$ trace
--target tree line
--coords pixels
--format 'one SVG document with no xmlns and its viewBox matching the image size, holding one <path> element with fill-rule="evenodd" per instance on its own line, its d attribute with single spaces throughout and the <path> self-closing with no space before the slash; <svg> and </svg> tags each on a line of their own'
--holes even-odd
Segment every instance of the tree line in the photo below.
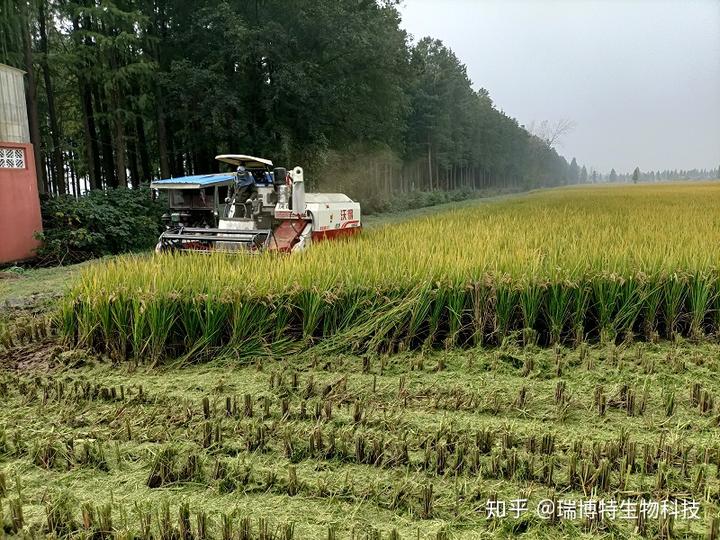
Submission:
<svg viewBox="0 0 720 540">
<path fill-rule="evenodd" d="M 216 154 L 237 152 L 270 157 L 279 165 L 304 165 L 316 187 L 342 187 L 357 196 L 420 190 L 508 187 L 527 188 L 588 181 L 587 170 L 567 161 L 555 151 L 551 140 L 532 134 L 495 105 L 486 89 L 475 90 L 460 59 L 440 41 L 426 37 L 414 43 L 402 28 L 396 0 L 0 0 L 0 61 L 26 70 L 31 139 L 36 146 L 40 192 L 53 195 L 120 186 L 136 187 L 155 178 L 217 171 Z"/>
<path fill-rule="evenodd" d="M 685 169 L 641 171 L 638 166 L 632 173 L 618 173 L 613 167 L 608 174 L 601 174 L 595 173 L 595 180 L 606 182 L 652 182 L 671 181 L 720 179 L 720 166 L 716 169 Z"/>
</svg>

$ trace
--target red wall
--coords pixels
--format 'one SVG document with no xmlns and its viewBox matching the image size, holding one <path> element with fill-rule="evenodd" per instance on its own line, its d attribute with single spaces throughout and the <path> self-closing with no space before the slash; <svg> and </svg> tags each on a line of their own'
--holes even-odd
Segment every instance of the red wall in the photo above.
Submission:
<svg viewBox="0 0 720 540">
<path fill-rule="evenodd" d="M 34 256 L 34 249 L 40 244 L 34 237 L 34 233 L 42 230 L 33 148 L 31 144 L 0 142 L 0 147 L 7 148 L 23 148 L 25 155 L 25 169 L 0 168 L 0 263 L 18 261 Z"/>
</svg>

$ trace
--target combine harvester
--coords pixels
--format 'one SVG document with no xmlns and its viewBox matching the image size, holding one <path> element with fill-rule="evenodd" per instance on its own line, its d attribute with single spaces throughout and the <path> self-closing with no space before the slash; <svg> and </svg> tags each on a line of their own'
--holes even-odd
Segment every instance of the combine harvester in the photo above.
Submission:
<svg viewBox="0 0 720 540">
<path fill-rule="evenodd" d="M 289 172 L 281 167 L 274 168 L 271 160 L 242 155 L 216 155 L 217 160 L 235 166 L 235 172 L 174 178 L 154 181 L 150 188 L 168 191 L 169 212 L 163 216 L 167 228 L 160 237 L 155 251 L 246 251 L 250 252 L 273 251 L 287 253 L 303 250 L 313 242 L 349 236 L 361 232 L 361 206 L 342 193 L 305 193 L 303 171 L 299 166 Z"/>
</svg>

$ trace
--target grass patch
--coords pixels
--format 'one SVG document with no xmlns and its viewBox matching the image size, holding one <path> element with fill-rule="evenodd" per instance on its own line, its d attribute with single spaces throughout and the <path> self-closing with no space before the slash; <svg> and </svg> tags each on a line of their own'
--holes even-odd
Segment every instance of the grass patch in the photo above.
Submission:
<svg viewBox="0 0 720 540">
<path fill-rule="evenodd" d="M 0 271 L 0 304 L 7 304 L 23 306 L 33 303 L 42 303 L 65 294 L 72 283 L 90 263 L 87 262 L 73 265 L 44 268 L 29 269 L 16 267 Z"/>
</svg>

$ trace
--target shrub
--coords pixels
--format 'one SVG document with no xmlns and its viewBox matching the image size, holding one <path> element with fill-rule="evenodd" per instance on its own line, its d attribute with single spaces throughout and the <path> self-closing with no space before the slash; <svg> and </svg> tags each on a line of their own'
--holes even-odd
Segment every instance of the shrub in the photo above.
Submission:
<svg viewBox="0 0 720 540">
<path fill-rule="evenodd" d="M 124 188 L 91 191 L 76 199 L 69 195 L 46 199 L 42 202 L 43 232 L 37 236 L 44 243 L 38 250 L 38 255 L 44 264 L 69 264 L 101 256 L 149 249 L 153 247 L 162 228 L 160 219 L 165 209 L 163 200 L 153 200 L 148 186 L 133 190 Z"/>
</svg>

